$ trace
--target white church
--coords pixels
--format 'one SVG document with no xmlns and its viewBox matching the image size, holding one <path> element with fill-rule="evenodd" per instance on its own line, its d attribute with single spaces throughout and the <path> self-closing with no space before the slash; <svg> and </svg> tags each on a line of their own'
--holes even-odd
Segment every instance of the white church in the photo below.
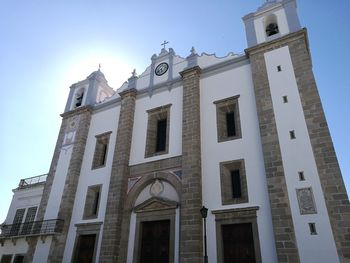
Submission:
<svg viewBox="0 0 350 263">
<path fill-rule="evenodd" d="M 243 16 L 248 46 L 240 56 L 232 53 L 220 59 L 214 55 L 197 54 L 193 47 L 188 57 L 181 57 L 171 48 L 163 48 L 160 53 L 152 55 L 150 64 L 140 76 L 134 73 L 118 90 L 112 90 L 100 69 L 94 72 L 85 79 L 72 85 L 62 117 L 62 123 L 48 174 L 22 179 L 14 193 L 7 217 L 1 226 L 0 243 L 0 263 L 36 262 L 67 262 L 172 263 L 227 262 L 252 263 L 298 262 L 337 263 L 350 262 L 350 206 L 314 78 L 306 28 L 301 27 L 297 14 L 296 0 L 269 0 L 254 12 Z"/>
</svg>

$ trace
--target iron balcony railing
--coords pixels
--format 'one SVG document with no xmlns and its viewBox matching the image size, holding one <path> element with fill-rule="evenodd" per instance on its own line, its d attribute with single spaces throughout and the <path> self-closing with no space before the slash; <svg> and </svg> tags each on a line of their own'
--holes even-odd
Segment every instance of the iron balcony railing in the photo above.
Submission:
<svg viewBox="0 0 350 263">
<path fill-rule="evenodd" d="M 16 224 L 6 225 L 2 225 L 1 228 L 0 238 L 7 238 L 18 237 L 31 236 L 46 235 L 50 235 L 62 232 L 64 220 L 56 219 L 52 219 L 54 220 L 35 221 Z"/>
<path fill-rule="evenodd" d="M 28 178 L 22 179 L 21 178 L 20 182 L 18 186 L 18 189 L 21 189 L 29 187 L 37 184 L 44 183 L 46 183 L 45 182 L 47 178 L 48 174 L 44 174 L 40 175 Z"/>
</svg>

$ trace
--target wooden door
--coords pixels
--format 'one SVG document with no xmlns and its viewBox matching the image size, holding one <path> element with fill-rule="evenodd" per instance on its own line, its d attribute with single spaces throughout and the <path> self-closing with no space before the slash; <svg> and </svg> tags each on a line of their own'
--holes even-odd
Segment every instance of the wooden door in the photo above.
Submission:
<svg viewBox="0 0 350 263">
<path fill-rule="evenodd" d="M 223 251 L 223 255 L 224 263 L 256 263 L 255 257 L 254 242 L 253 238 L 252 225 L 251 223 L 245 223 L 243 224 L 236 224 L 222 225 Z"/>
<path fill-rule="evenodd" d="M 169 263 L 169 255 L 170 233 L 170 220 L 163 220 L 162 221 L 158 221 L 142 222 L 141 249 L 140 263 Z"/>
<path fill-rule="evenodd" d="M 94 250 L 95 246 L 96 234 L 90 234 L 88 235 L 81 235 L 79 236 L 76 250 L 76 254 L 75 261 L 73 262 L 82 263 L 91 263 L 93 262 Z"/>
</svg>

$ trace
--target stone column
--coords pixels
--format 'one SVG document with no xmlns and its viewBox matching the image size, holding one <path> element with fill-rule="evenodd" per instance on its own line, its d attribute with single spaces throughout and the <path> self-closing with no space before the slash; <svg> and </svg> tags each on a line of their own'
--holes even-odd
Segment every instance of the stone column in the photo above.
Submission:
<svg viewBox="0 0 350 263">
<path fill-rule="evenodd" d="M 202 189 L 201 166 L 201 149 L 200 126 L 200 77 L 201 69 L 196 66 L 185 70 L 180 73 L 183 80 L 183 95 L 182 148 L 182 190 L 181 203 L 180 226 L 180 262 L 185 263 L 198 263 L 203 261 L 203 235 L 202 220 L 200 212 L 202 205 Z"/>
<path fill-rule="evenodd" d="M 307 34 L 306 30 L 302 30 L 299 34 L 296 35 L 294 41 L 289 43 L 289 48 L 296 78 L 305 118 L 312 147 L 328 212 L 340 262 L 350 262 L 350 209 L 349 200 L 341 173 L 332 141 L 316 85 L 312 70 L 312 64 L 308 44 Z"/>
<path fill-rule="evenodd" d="M 121 238 L 123 213 L 127 192 L 127 186 L 129 171 L 129 161 L 133 127 L 134 117 L 135 103 L 137 91 L 134 89 L 129 89 L 119 94 L 121 97 L 121 106 L 118 127 L 117 135 L 112 167 L 105 218 L 102 239 L 99 262 L 120 262 L 119 258 L 121 246 Z"/>
<path fill-rule="evenodd" d="M 267 179 L 267 184 L 270 202 L 275 242 L 278 258 L 278 262 L 291 262 L 295 263 L 300 261 L 298 251 L 293 223 L 292 214 L 288 194 L 282 159 L 275 118 L 271 94 L 268 79 L 264 55 L 269 46 L 270 42 L 245 50 L 250 59 L 256 102 L 259 124 L 265 167 L 265 171 Z"/>
</svg>

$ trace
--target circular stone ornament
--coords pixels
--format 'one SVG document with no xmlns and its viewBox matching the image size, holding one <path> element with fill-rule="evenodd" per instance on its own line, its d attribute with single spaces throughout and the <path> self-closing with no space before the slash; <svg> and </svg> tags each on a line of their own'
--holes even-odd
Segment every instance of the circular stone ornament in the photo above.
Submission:
<svg viewBox="0 0 350 263">
<path fill-rule="evenodd" d="M 153 196 L 159 196 L 164 190 L 164 186 L 162 182 L 160 180 L 156 179 L 154 183 L 151 185 L 150 190 L 150 194 Z"/>
<path fill-rule="evenodd" d="M 170 66 L 166 63 L 164 62 L 162 63 L 161 63 L 157 66 L 155 70 L 155 74 L 158 76 L 160 76 L 166 73 L 169 67 Z"/>
</svg>

